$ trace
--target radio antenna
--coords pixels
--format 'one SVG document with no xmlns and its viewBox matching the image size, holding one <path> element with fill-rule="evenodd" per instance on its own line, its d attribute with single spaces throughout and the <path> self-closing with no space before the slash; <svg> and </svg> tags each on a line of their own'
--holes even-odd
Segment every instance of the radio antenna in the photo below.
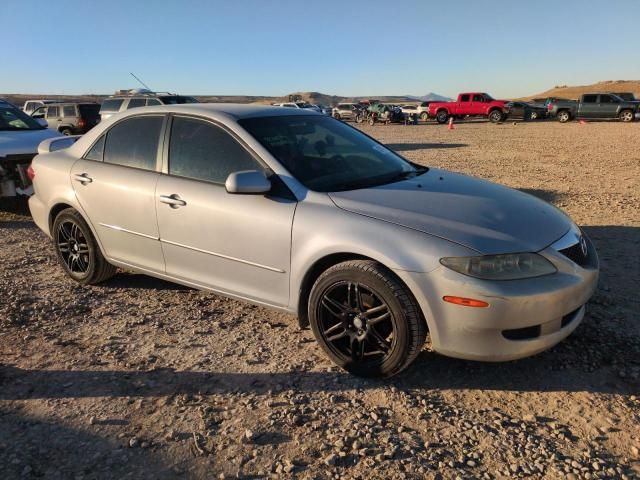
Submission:
<svg viewBox="0 0 640 480">
<path fill-rule="evenodd" d="M 134 77 L 138 82 L 144 86 L 147 90 L 151 90 L 144 82 L 137 77 L 134 73 L 130 72 L 130 75 Z"/>
</svg>

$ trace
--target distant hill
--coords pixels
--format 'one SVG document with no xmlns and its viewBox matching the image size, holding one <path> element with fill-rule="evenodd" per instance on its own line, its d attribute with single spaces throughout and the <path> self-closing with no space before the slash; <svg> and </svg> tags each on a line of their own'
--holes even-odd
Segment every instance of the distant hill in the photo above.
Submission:
<svg viewBox="0 0 640 480">
<path fill-rule="evenodd" d="M 409 96 L 407 97 L 418 101 L 435 101 L 439 102 L 441 101 L 445 102 L 454 100 L 452 98 L 444 96 L 431 92 L 427 94 L 419 97 Z"/>
<path fill-rule="evenodd" d="M 595 83 L 590 85 L 576 86 L 559 85 L 544 92 L 521 98 L 524 100 L 529 100 L 535 98 L 558 97 L 572 99 L 576 99 L 586 93 L 615 92 L 631 92 L 635 94 L 636 98 L 640 98 L 640 80 L 609 80 Z"/>
</svg>

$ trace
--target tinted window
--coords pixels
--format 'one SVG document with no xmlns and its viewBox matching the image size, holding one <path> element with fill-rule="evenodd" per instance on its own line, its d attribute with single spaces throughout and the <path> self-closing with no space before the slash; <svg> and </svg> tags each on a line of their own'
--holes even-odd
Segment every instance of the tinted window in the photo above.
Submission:
<svg viewBox="0 0 640 480">
<path fill-rule="evenodd" d="M 476 102 L 483 102 L 484 100 L 484 96 L 482 95 L 477 94 L 473 95 L 473 101 Z"/>
<path fill-rule="evenodd" d="M 104 155 L 104 162 L 150 170 L 155 170 L 159 138 L 163 120 L 162 116 L 139 116 L 122 121 L 109 130 L 106 140 Z"/>
<path fill-rule="evenodd" d="M 146 99 L 142 98 L 144 99 L 130 99 L 128 103 L 127 109 L 142 107 L 146 105 Z"/>
<path fill-rule="evenodd" d="M 81 115 L 85 118 L 91 119 L 95 119 L 98 117 L 100 106 L 96 104 L 80 104 L 78 107 Z"/>
<path fill-rule="evenodd" d="M 103 101 L 100 111 L 105 112 L 118 112 L 123 102 L 123 99 L 108 99 Z"/>
<path fill-rule="evenodd" d="M 257 161 L 228 133 L 222 129 L 210 123 L 192 119 L 176 117 L 173 122 L 170 140 L 169 155 L 169 174 L 219 183 L 224 183 L 230 173 L 245 170 L 262 170 Z"/>
<path fill-rule="evenodd" d="M 94 145 L 84 157 L 85 158 L 90 160 L 101 161 L 103 160 L 104 147 L 105 141 L 105 135 L 103 135 Z"/>
<path fill-rule="evenodd" d="M 460 100 L 462 102 L 468 102 L 470 97 L 469 95 L 461 95 Z"/>
<path fill-rule="evenodd" d="M 239 123 L 279 161 L 290 173 L 310 189 L 324 192 L 348 190 L 374 186 L 401 180 L 416 175 L 419 171 L 397 154 L 363 134 L 358 130 L 324 116 L 301 116 L 295 115 L 241 119 Z"/>
<path fill-rule="evenodd" d="M 75 117 L 76 115 L 76 110 L 74 106 L 64 106 L 63 109 L 63 116 L 66 117 Z"/>
<path fill-rule="evenodd" d="M 612 103 L 616 102 L 614 98 L 609 95 L 600 95 L 600 102 L 603 103 Z"/>
<path fill-rule="evenodd" d="M 56 105 L 55 107 L 51 106 L 49 106 L 47 112 L 47 118 L 51 118 L 58 117 L 59 113 L 59 109 Z"/>
<path fill-rule="evenodd" d="M 146 104 L 147 106 L 162 105 L 162 103 L 157 99 L 147 99 Z"/>
<path fill-rule="evenodd" d="M 583 99 L 583 103 L 596 103 L 597 101 L 597 95 L 584 95 Z"/>
<path fill-rule="evenodd" d="M 163 96 L 159 97 L 162 103 L 169 105 L 170 104 L 182 104 L 199 103 L 195 98 L 186 96 L 174 95 L 169 96 Z"/>
</svg>

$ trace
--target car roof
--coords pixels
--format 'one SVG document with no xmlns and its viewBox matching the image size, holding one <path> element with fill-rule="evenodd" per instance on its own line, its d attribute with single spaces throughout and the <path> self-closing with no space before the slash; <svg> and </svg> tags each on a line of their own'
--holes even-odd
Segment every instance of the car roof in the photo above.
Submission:
<svg viewBox="0 0 640 480">
<path fill-rule="evenodd" d="M 143 107 L 136 109 L 129 110 L 126 112 L 158 112 L 179 113 L 211 116 L 223 115 L 237 120 L 245 118 L 268 116 L 312 115 L 322 115 L 311 109 L 284 109 L 280 107 L 268 105 L 221 103 L 196 103 L 192 104 L 183 104 Z"/>
</svg>

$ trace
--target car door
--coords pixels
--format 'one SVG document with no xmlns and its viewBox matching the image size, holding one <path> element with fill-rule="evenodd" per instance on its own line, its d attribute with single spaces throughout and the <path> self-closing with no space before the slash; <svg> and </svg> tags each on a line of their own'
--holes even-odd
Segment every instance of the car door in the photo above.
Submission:
<svg viewBox="0 0 640 480">
<path fill-rule="evenodd" d="M 615 97 L 611 95 L 607 94 L 599 94 L 598 110 L 597 114 L 598 118 L 616 118 L 619 105 L 619 100 Z"/>
<path fill-rule="evenodd" d="M 165 116 L 156 114 L 128 117 L 115 124 L 97 140 L 84 156 L 72 166 L 71 179 L 78 200 L 97 234 L 107 257 L 134 267 L 157 272 L 164 272 L 164 259 L 160 243 L 156 217 L 155 190 L 160 175 L 158 171 L 161 157 L 160 140 L 164 128 Z"/>
<path fill-rule="evenodd" d="M 62 116 L 61 107 L 57 106 L 51 106 L 50 104 L 47 108 L 45 119 L 47 120 L 48 124 L 48 128 L 55 130 L 59 130 L 58 129 L 62 121 L 61 114 Z"/>
<path fill-rule="evenodd" d="M 267 170 L 252 152 L 225 128 L 206 120 L 185 116 L 173 116 L 168 145 L 165 149 L 165 173 L 158 182 L 156 201 L 158 222 L 162 247 L 165 257 L 167 274 L 221 292 L 273 305 L 286 306 L 289 300 L 289 286 L 291 231 L 296 204 L 295 198 L 286 194 L 231 194 L 226 191 L 224 183 L 230 173 L 245 170 Z"/>
<path fill-rule="evenodd" d="M 597 118 L 599 110 L 598 101 L 598 95 L 594 94 L 588 94 L 583 96 L 581 101 L 578 106 L 579 110 L 577 115 L 582 118 Z"/>
</svg>

